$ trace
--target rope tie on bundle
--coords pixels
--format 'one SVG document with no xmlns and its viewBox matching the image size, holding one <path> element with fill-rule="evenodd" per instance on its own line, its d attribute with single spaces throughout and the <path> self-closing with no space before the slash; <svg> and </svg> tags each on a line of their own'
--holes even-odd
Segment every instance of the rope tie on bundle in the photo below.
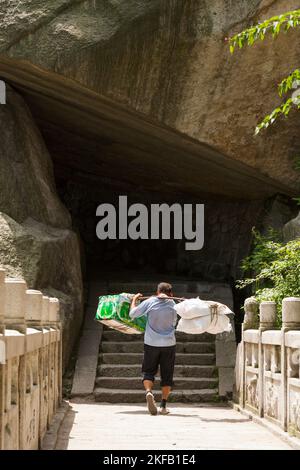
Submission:
<svg viewBox="0 0 300 470">
<path fill-rule="evenodd" d="M 215 326 L 218 320 L 218 305 L 216 304 L 212 304 L 214 305 L 210 305 L 211 322 L 210 325 L 211 327 L 214 321 L 215 322 Z"/>
</svg>

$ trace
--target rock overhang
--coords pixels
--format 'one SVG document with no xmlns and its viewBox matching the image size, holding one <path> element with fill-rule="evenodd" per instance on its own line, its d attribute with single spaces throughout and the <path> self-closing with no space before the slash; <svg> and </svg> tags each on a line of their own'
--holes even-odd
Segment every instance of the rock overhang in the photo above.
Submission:
<svg viewBox="0 0 300 470">
<path fill-rule="evenodd" d="M 1 57 L 0 62 L 0 76 L 19 91 L 24 97 L 39 125 L 58 171 L 63 177 L 78 174 L 89 180 L 97 182 L 110 181 L 117 187 L 142 187 L 151 191 L 185 194 L 197 197 L 219 197 L 242 200 L 257 199 L 264 199 L 278 193 L 293 197 L 296 193 L 295 189 L 269 177 L 256 169 L 225 155 L 216 149 L 130 108 L 86 88 L 74 81 L 24 62 Z"/>
<path fill-rule="evenodd" d="M 91 109 L 75 114 L 73 106 L 60 106 L 65 96 L 51 99 L 47 96 L 34 98 L 31 105 L 34 112 L 53 104 L 61 114 L 61 121 L 51 112 L 43 112 L 39 124 L 55 163 L 55 171 L 63 175 L 69 170 L 75 178 L 99 178 L 100 173 L 108 175 L 113 164 L 119 168 L 123 178 L 115 187 L 136 185 L 136 181 L 143 175 L 143 187 L 155 188 L 161 179 L 161 174 L 153 172 L 152 161 L 164 173 L 165 160 L 169 161 L 168 176 L 163 188 L 179 193 L 183 190 L 183 178 L 189 182 L 188 192 L 198 195 L 200 190 L 209 197 L 225 197 L 260 198 L 278 191 L 288 195 L 299 191 L 300 178 L 294 167 L 294 157 L 299 154 L 299 114 L 295 113 L 254 138 L 254 126 L 280 102 L 276 94 L 276 86 L 298 63 L 297 49 L 289 46 L 298 40 L 297 30 L 281 35 L 273 42 L 270 38 L 231 56 L 225 39 L 254 23 L 283 12 L 280 1 L 245 0 L 240 2 L 229 2 L 210 1 L 116 0 L 110 2 L 99 0 L 57 0 L 50 2 L 20 0 L 17 4 L 4 0 L 0 17 L 0 56 L 15 63 L 15 77 L 19 74 L 20 61 L 26 61 L 33 70 L 43 69 L 50 82 L 56 73 L 64 80 L 72 80 L 97 97 L 98 108 L 105 108 L 104 103 L 112 105 L 114 118 L 119 121 L 116 128 L 111 127 L 111 116 L 103 113 L 102 119 L 91 119 Z M 224 167 L 224 181 L 213 177 L 219 172 L 206 160 L 217 160 L 214 149 L 218 149 L 220 156 L 228 155 L 228 160 L 218 158 L 218 164 Z M 238 161 L 254 169 L 252 183 L 242 177 L 246 169 L 232 163 Z M 253 180 L 262 173 L 276 181 L 263 179 L 264 193 Z M 62 147 L 62 140 L 74 154 L 71 165 L 67 164 L 68 154 Z M 71 138 L 61 131 L 67 127 L 66 115 L 75 116 L 69 123 Z M 168 145 L 163 145 L 162 128 L 169 131 Z M 82 158 L 75 158 L 82 146 L 89 149 Z M 153 129 L 150 125 L 160 127 L 157 146 Z M 132 124 L 133 113 L 146 129 Z M 298 7 L 296 0 L 291 0 L 288 6 L 291 10 Z M 240 169 L 240 181 L 236 186 L 234 174 Z M 75 118 L 85 126 L 84 130 L 74 125 Z M 126 109 L 126 118 L 120 119 L 120 108 Z M 91 155 L 87 168 L 83 169 L 83 161 L 88 159 L 87 153 Z M 136 160 L 143 163 L 142 172 L 137 169 Z M 231 174 L 232 191 L 228 189 L 228 178 Z M 119 140 L 128 134 L 129 143 Z M 53 134 L 61 135 L 59 147 L 58 140 Z M 98 148 L 95 157 L 91 147 Z M 75 131 L 78 138 L 75 145 Z M 161 192 L 161 184 L 156 189 Z M 203 161 L 200 169 L 199 160 Z"/>
</svg>

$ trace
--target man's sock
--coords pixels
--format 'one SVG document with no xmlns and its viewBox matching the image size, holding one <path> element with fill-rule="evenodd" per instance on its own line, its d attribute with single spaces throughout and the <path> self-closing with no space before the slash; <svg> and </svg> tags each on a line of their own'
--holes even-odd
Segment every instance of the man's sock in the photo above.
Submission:
<svg viewBox="0 0 300 470">
<path fill-rule="evenodd" d="M 160 406 L 162 408 L 166 408 L 167 399 L 166 401 L 166 399 L 162 399 Z"/>
</svg>

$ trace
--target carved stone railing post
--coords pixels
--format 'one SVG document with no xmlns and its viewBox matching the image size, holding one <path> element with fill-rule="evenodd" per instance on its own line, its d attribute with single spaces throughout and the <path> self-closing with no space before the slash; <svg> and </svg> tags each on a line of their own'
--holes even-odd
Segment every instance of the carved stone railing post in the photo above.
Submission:
<svg viewBox="0 0 300 470">
<path fill-rule="evenodd" d="M 4 423 L 5 401 L 5 381 L 4 377 L 5 371 L 5 366 L 4 364 L 6 360 L 5 350 L 4 333 L 4 319 L 5 297 L 5 270 L 0 269 L 0 353 L 2 357 L 0 357 L 0 449 L 4 448 L 3 447 L 4 431 Z"/>
<path fill-rule="evenodd" d="M 0 334 L 3 334 L 4 332 L 5 325 L 4 324 L 4 318 L 5 298 L 5 271 L 4 269 L 0 269 Z"/>
<path fill-rule="evenodd" d="M 4 439 L 10 441 L 7 445 L 15 449 L 20 449 L 20 439 L 23 422 L 20 418 L 20 410 L 24 410 L 25 406 L 26 386 L 26 363 L 25 359 L 26 343 L 25 297 L 27 287 L 26 283 L 23 279 L 15 278 L 5 278 L 5 309 L 4 313 L 5 333 L 5 340 L 6 344 L 8 361 L 5 375 L 8 389 L 6 404 L 6 413 L 8 421 L 7 426 L 10 431 L 6 434 Z M 18 416 L 18 420 L 14 416 Z"/>
<path fill-rule="evenodd" d="M 285 334 L 291 330 L 300 330 L 300 297 L 290 297 L 283 299 L 282 304 L 282 327 L 281 331 L 282 335 L 281 352 L 281 368 L 282 376 L 281 399 L 281 425 L 284 430 L 287 431 L 288 423 L 287 424 L 288 418 L 288 382 L 287 384 L 288 376 L 288 369 L 285 340 L 286 340 Z"/>
<path fill-rule="evenodd" d="M 55 386 L 56 393 L 55 394 L 55 408 L 61 403 L 62 399 L 62 336 L 61 325 L 59 311 L 59 300 L 56 298 L 51 298 L 49 304 L 49 315 L 50 323 L 51 327 L 55 329 L 56 334 L 55 351 Z"/>
<path fill-rule="evenodd" d="M 9 278 L 5 280 L 5 288 L 6 292 L 5 297 L 5 315 L 4 322 L 7 329 L 17 330 L 26 335 L 25 310 L 25 298 L 27 287 L 26 283 L 24 280 L 16 278 Z"/>
<path fill-rule="evenodd" d="M 49 372 L 48 374 L 50 357 L 49 352 L 50 343 L 49 324 L 49 297 L 42 295 L 42 314 L 41 323 L 43 331 L 43 342 L 41 351 L 40 364 L 39 376 L 40 384 L 40 408 L 39 431 L 39 435 L 43 437 L 47 429 L 48 424 L 49 408 Z"/>
<path fill-rule="evenodd" d="M 28 326 L 36 328 L 40 328 L 42 323 L 42 308 L 43 296 L 40 291 L 36 290 L 29 289 L 26 292 L 25 314 L 26 322 Z"/>
<path fill-rule="evenodd" d="M 282 306 L 282 317 L 283 327 L 290 329 L 296 330 L 300 329 L 300 298 L 298 297 L 291 297 L 283 299 Z"/>
<path fill-rule="evenodd" d="M 241 352 L 242 360 L 241 358 L 242 368 L 240 382 L 240 405 L 245 408 L 245 377 L 246 355 L 244 337 L 244 331 L 248 329 L 255 329 L 258 325 L 258 303 L 253 296 L 245 300 L 244 305 L 245 316 L 244 317 L 244 321 L 242 325 L 242 341 Z"/>
<path fill-rule="evenodd" d="M 24 356 L 20 359 L 25 361 L 25 367 L 26 375 L 24 383 L 24 392 L 20 398 L 20 424 L 19 449 L 34 449 L 38 447 L 39 439 L 40 388 L 39 371 L 40 358 L 42 347 L 43 333 L 41 328 L 42 306 L 42 293 L 36 290 L 28 289 L 25 295 L 25 302 L 24 306 L 27 329 L 26 340 L 26 348 Z"/>
<path fill-rule="evenodd" d="M 253 297 L 252 297 L 245 299 L 244 308 L 245 313 L 243 325 L 243 330 L 250 329 L 254 329 L 258 327 L 259 320 L 258 313 L 259 309 L 259 305 L 255 298 Z"/>
<path fill-rule="evenodd" d="M 258 412 L 260 417 L 264 417 L 264 358 L 264 354 L 262 340 L 262 333 L 267 330 L 271 330 L 276 327 L 277 313 L 276 302 L 272 301 L 262 301 L 259 306 L 259 333 L 258 340 L 259 338 L 258 351 L 258 365 L 259 369 L 258 380 Z"/>
<path fill-rule="evenodd" d="M 261 330 L 268 330 L 276 328 L 277 314 L 276 302 L 272 301 L 262 301 L 259 307 L 259 313 L 260 321 L 259 326 Z"/>
<path fill-rule="evenodd" d="M 56 298 L 49 298 L 48 312 L 49 316 L 50 335 L 49 356 L 50 357 L 48 373 L 49 377 L 49 395 L 48 418 L 48 425 L 50 425 L 53 415 L 61 402 L 62 396 L 61 387 L 62 389 L 62 382 L 61 337 L 61 327 L 59 309 L 59 300 Z"/>
<path fill-rule="evenodd" d="M 48 327 L 49 325 L 49 297 L 43 295 L 42 300 L 42 315 L 41 322 L 42 326 Z"/>
</svg>

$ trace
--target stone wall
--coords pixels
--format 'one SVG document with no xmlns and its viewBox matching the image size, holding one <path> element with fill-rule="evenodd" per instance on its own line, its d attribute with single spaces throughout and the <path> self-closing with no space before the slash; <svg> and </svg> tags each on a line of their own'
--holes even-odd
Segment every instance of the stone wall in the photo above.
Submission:
<svg viewBox="0 0 300 470">
<path fill-rule="evenodd" d="M 39 448 L 43 438 L 61 401 L 62 395 L 62 334 L 58 299 L 45 296 L 38 290 L 28 290 L 24 279 L 6 278 L 4 270 L 0 269 L 0 450 L 33 450 Z"/>
<path fill-rule="evenodd" d="M 236 364 L 236 400 L 242 408 L 279 427 L 293 436 L 300 437 L 300 318 L 300 298 L 291 297 L 283 300 L 282 307 L 282 318 L 283 322 L 281 330 L 276 329 L 276 302 L 263 302 L 258 306 L 257 302 L 252 298 L 247 299 L 245 303 L 245 321 L 244 319 L 242 341 L 239 345 Z"/>
<path fill-rule="evenodd" d="M 264 200 L 251 201 L 218 199 L 197 199 L 191 196 L 178 194 L 174 196 L 164 192 L 132 191 L 127 193 L 128 199 L 128 205 L 138 202 L 147 206 L 151 203 L 185 203 L 194 204 L 204 203 L 205 207 L 204 220 L 204 228 L 205 232 L 204 247 L 199 251 L 185 251 L 185 240 L 108 240 L 100 241 L 96 235 L 96 225 L 99 219 L 95 216 L 97 206 L 104 202 L 113 203 L 117 208 L 119 192 L 117 186 L 95 186 L 91 181 L 90 186 L 58 179 L 58 190 L 61 197 L 72 216 L 73 223 L 80 235 L 84 245 L 88 268 L 94 263 L 105 267 L 105 271 L 120 270 L 142 270 L 146 273 L 158 273 L 170 276 L 178 275 L 187 278 L 205 281 L 229 282 L 233 283 L 241 276 L 240 265 L 243 258 L 248 255 L 252 241 L 252 228 L 255 227 L 263 232 L 271 227 L 281 232 L 284 224 L 290 220 L 297 211 L 296 205 L 292 204 L 289 198 L 282 196 L 278 196 Z"/>
</svg>

